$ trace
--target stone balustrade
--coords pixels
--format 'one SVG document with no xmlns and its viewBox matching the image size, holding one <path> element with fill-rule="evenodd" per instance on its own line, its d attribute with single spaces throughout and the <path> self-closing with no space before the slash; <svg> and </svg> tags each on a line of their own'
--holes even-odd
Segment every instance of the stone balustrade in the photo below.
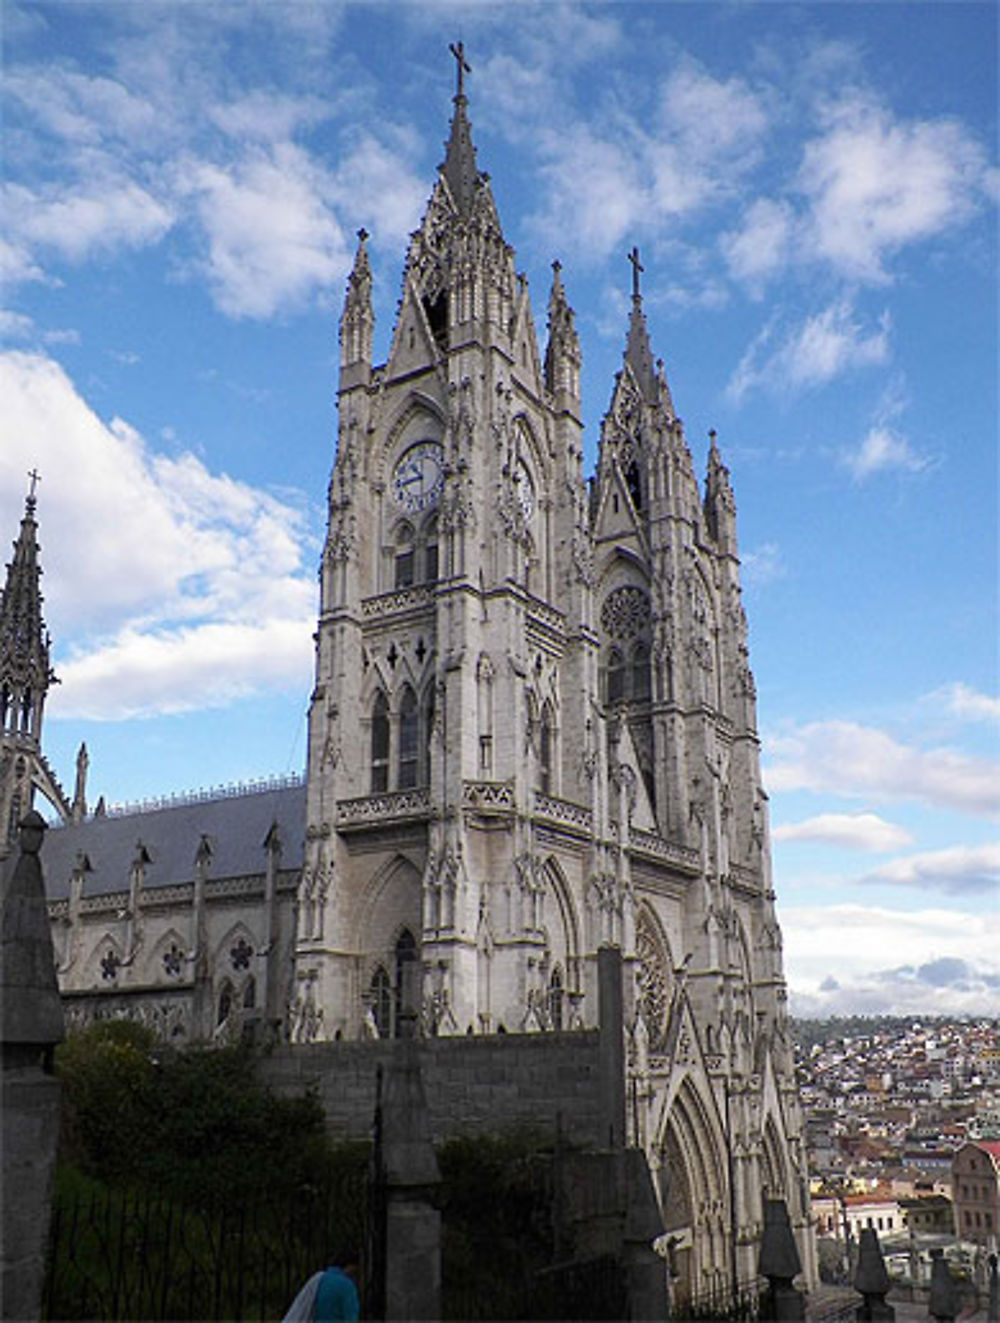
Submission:
<svg viewBox="0 0 1000 1323">
<path fill-rule="evenodd" d="M 426 786 L 407 790 L 379 793 L 363 797 L 339 801 L 337 808 L 337 825 L 339 829 L 403 819 L 426 817 L 430 811 L 430 795 Z"/>
<path fill-rule="evenodd" d="M 667 840 L 656 833 L 634 828 L 629 831 L 629 843 L 632 849 L 637 850 L 676 865 L 686 871 L 700 871 L 701 863 L 699 852 L 676 844 Z"/>
<path fill-rule="evenodd" d="M 534 811 L 537 816 L 588 832 L 592 829 L 592 815 L 590 810 L 583 806 L 535 791 L 534 796 Z"/>
<path fill-rule="evenodd" d="M 515 799 L 513 785 L 508 782 L 476 781 L 465 781 L 463 785 L 462 803 L 464 808 L 474 809 L 480 813 L 512 813 L 515 807 Z"/>
<path fill-rule="evenodd" d="M 375 596 L 364 598 L 361 603 L 362 614 L 365 620 L 374 620 L 401 612 L 429 607 L 434 601 L 436 585 L 432 583 L 427 583 L 394 590 Z"/>
</svg>

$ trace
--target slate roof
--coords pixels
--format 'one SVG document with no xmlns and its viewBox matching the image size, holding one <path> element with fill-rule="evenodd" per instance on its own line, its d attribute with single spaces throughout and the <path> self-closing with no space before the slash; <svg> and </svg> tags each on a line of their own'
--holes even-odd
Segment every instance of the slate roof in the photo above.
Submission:
<svg viewBox="0 0 1000 1323">
<path fill-rule="evenodd" d="M 93 817 L 81 823 L 50 827 L 46 834 L 41 854 L 48 900 L 67 898 L 78 851 L 84 851 L 93 870 L 84 874 L 83 895 L 92 896 L 127 890 L 139 840 L 151 858 L 145 869 L 144 887 L 148 889 L 194 881 L 195 859 L 202 836 L 208 836 L 212 851 L 208 878 L 225 878 L 264 873 L 266 862 L 264 842 L 273 823 L 277 823 L 282 849 L 281 870 L 301 868 L 304 855 L 306 785 L 298 784 L 106 817 Z"/>
</svg>

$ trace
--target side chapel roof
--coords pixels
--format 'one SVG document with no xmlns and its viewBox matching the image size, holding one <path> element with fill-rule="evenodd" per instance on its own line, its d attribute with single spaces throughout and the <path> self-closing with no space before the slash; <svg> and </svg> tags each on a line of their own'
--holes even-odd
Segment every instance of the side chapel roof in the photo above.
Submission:
<svg viewBox="0 0 1000 1323">
<path fill-rule="evenodd" d="M 283 871 L 302 867 L 304 859 L 306 788 L 304 784 L 205 800 L 197 799 L 175 806 L 106 817 L 92 817 L 80 823 L 53 827 L 46 833 L 41 855 L 49 901 L 68 897 L 71 877 L 81 854 L 86 856 L 91 869 L 84 872 L 83 895 L 94 896 L 127 890 L 138 839 L 151 857 L 144 873 L 144 887 L 151 889 L 193 881 L 196 873 L 195 858 L 202 838 L 207 837 L 212 850 L 208 878 L 217 879 L 263 874 L 266 866 L 265 842 L 273 824 L 277 823 L 282 850 L 280 866 Z"/>
</svg>

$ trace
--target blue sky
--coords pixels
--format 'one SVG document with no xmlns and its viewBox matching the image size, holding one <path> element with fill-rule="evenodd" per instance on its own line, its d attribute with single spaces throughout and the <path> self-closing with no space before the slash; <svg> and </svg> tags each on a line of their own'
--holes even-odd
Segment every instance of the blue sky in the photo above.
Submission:
<svg viewBox="0 0 1000 1323">
<path fill-rule="evenodd" d="M 326 486 L 333 457 L 336 325 L 358 226 L 371 231 L 379 358 L 387 348 L 408 232 L 417 225 L 443 154 L 455 74 L 447 43 L 465 40 L 473 134 L 543 329 L 552 260 L 559 257 L 582 339 L 589 464 L 624 342 L 633 242 L 641 247 L 646 315 L 699 467 L 713 426 L 733 475 L 793 1010 L 1000 1011 L 997 597 L 997 43 L 994 5 L 157 4 L 5 5 L 0 529 L 14 537 L 30 468 L 37 465 L 47 615 L 61 683 L 50 696 L 44 744 L 67 786 L 80 740 L 91 750 L 91 794 L 118 801 L 301 769 Z"/>
</svg>

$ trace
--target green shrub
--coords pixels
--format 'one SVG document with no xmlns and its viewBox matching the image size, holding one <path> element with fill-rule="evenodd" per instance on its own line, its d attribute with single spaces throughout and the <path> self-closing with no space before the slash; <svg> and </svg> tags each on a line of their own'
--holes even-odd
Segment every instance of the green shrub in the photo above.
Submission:
<svg viewBox="0 0 1000 1323">
<path fill-rule="evenodd" d="M 107 1181 L 155 1185 L 158 1189 L 208 1204 L 253 1196 L 263 1191 L 279 1196 L 315 1182 L 331 1161 L 321 1104 L 314 1095 L 288 1099 L 271 1094 L 255 1077 L 253 1050 L 242 1047 L 177 1050 L 160 1045 L 150 1031 L 130 1021 L 102 1021 L 72 1035 L 57 1049 L 56 1067 L 64 1088 L 62 1158 Z"/>
</svg>

